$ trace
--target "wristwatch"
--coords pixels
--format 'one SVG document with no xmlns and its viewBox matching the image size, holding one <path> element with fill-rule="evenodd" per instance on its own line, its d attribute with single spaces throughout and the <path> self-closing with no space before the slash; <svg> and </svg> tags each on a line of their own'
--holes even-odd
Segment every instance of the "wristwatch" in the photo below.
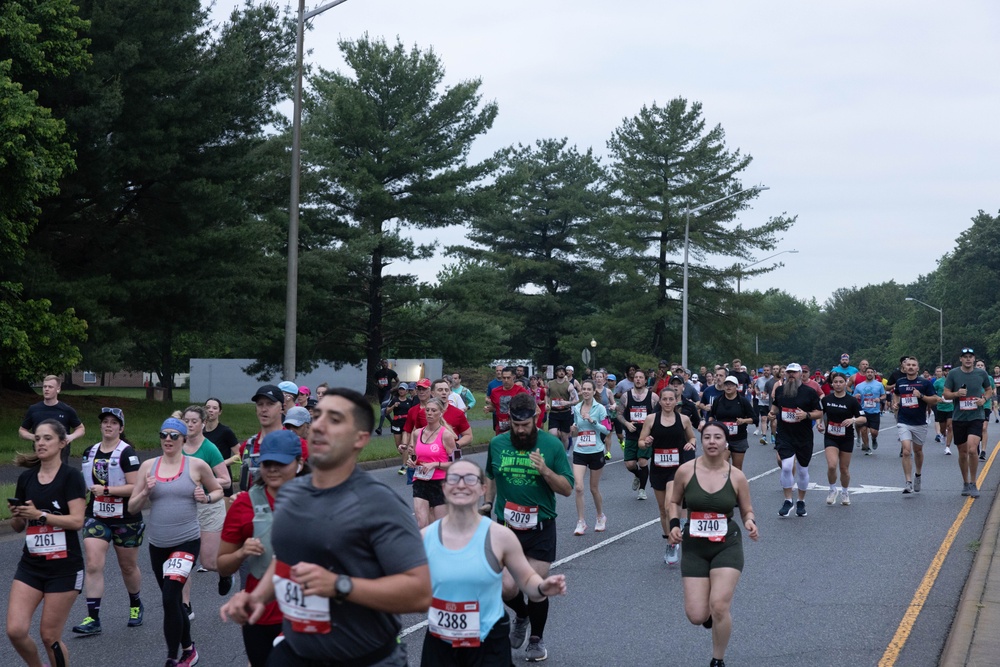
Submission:
<svg viewBox="0 0 1000 667">
<path fill-rule="evenodd" d="M 335 585 L 335 591 L 334 602 L 341 603 L 349 596 L 353 589 L 353 583 L 351 577 L 346 575 L 341 574 L 337 578 Z"/>
<path fill-rule="evenodd" d="M 47 523 L 47 518 L 48 514 L 46 511 L 42 511 L 40 516 L 37 520 L 38 524 L 41 525 L 46 525 Z"/>
</svg>

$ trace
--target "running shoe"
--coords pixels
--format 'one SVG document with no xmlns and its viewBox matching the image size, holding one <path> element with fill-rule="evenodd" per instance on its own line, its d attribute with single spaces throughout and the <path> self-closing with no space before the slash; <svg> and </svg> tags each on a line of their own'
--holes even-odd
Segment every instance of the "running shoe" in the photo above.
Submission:
<svg viewBox="0 0 1000 667">
<path fill-rule="evenodd" d="M 183 649 L 180 660 L 178 662 L 177 667 L 192 667 L 197 664 L 200 658 L 195 645 L 192 641 L 192 646 L 188 649 Z"/>
<path fill-rule="evenodd" d="M 939 434 L 935 436 L 935 442 L 939 443 L 942 442 L 942 439 L 940 434 Z"/>
<path fill-rule="evenodd" d="M 807 513 L 804 501 L 800 500 L 796 502 L 796 515 L 799 517 L 806 517 Z"/>
<path fill-rule="evenodd" d="M 669 565 L 674 565 L 679 562 L 680 554 L 680 545 L 674 544 L 667 547 L 664 558 L 664 562 Z"/>
<path fill-rule="evenodd" d="M 975 482 L 969 484 L 969 491 L 968 495 L 972 498 L 980 498 L 980 493 L 975 483 Z"/>
<path fill-rule="evenodd" d="M 229 576 L 220 576 L 218 584 L 218 592 L 220 596 L 224 596 L 228 594 L 232 588 L 233 584 L 233 579 L 231 575 Z"/>
<path fill-rule="evenodd" d="M 576 524 L 576 527 L 574 531 L 574 535 L 579 536 L 584 535 L 587 528 L 587 525 L 585 521 L 581 520 Z"/>
<path fill-rule="evenodd" d="M 982 450 L 979 454 L 979 460 L 985 462 L 987 459 L 986 452 Z"/>
<path fill-rule="evenodd" d="M 872 454 L 872 450 L 869 448 L 867 448 L 863 450 L 865 456 L 871 456 Z"/>
<path fill-rule="evenodd" d="M 766 445 L 767 443 L 766 437 L 762 435 L 760 438 L 759 443 L 761 445 Z"/>
<path fill-rule="evenodd" d="M 177 667 L 178 663 L 177 660 L 173 659 L 167 659 L 165 665 L 165 667 Z"/>
<path fill-rule="evenodd" d="M 130 607 L 130 614 L 128 623 L 128 627 L 137 627 L 142 626 L 144 614 L 144 608 L 141 602 L 138 606 Z"/>
<path fill-rule="evenodd" d="M 847 506 L 851 505 L 851 501 L 848 489 L 844 488 L 841 492 L 841 503 L 843 506 Z"/>
<path fill-rule="evenodd" d="M 637 496 L 637 500 L 646 500 L 647 498 L 646 490 L 644 489 L 639 489 L 638 492 Z"/>
<path fill-rule="evenodd" d="M 710 667 L 726 667 L 725 663 L 723 659 L 719 659 L 713 658 L 710 664 Z"/>
<path fill-rule="evenodd" d="M 539 662 L 547 659 L 547 651 L 541 638 L 531 635 L 525 655 L 525 660 L 528 662 Z"/>
<path fill-rule="evenodd" d="M 603 532 L 606 527 L 607 518 L 605 514 L 601 514 L 597 516 L 595 524 L 595 532 Z"/>
<path fill-rule="evenodd" d="M 952 452 L 950 446 L 946 446 L 944 451 L 945 455 L 952 455 Z"/>
<path fill-rule="evenodd" d="M 840 493 L 838 489 L 832 489 L 829 493 L 826 499 L 826 505 L 834 505 L 837 501 L 839 494 Z"/>
<path fill-rule="evenodd" d="M 382 429 L 380 428 L 376 428 L 375 430 L 375 434 L 379 436 L 383 435 L 382 434 Z"/>
<path fill-rule="evenodd" d="M 196 572 L 201 573 L 206 573 L 210 571 L 201 565 L 199 565 L 199 566 L 196 570 Z"/>
<path fill-rule="evenodd" d="M 913 483 L 909 480 L 905 482 L 904 490 L 901 492 L 904 494 L 909 494 L 913 492 Z"/>
<path fill-rule="evenodd" d="M 518 649 L 524 644 L 530 622 L 528 617 L 521 618 L 516 616 L 510 630 L 510 644 L 513 649 Z"/>
<path fill-rule="evenodd" d="M 84 619 L 82 623 L 72 628 L 73 633 L 84 635 L 96 635 L 101 633 L 102 631 L 100 620 L 89 616 Z"/>
<path fill-rule="evenodd" d="M 404 465 L 400 467 L 398 471 L 397 470 L 398 475 L 405 475 L 406 473 L 406 469 L 405 465 Z"/>
<path fill-rule="evenodd" d="M 873 436 L 872 439 L 871 445 L 871 449 L 874 451 L 878 449 L 878 445 L 877 436 Z"/>
<path fill-rule="evenodd" d="M 636 491 L 639 489 L 640 483 L 638 476 L 634 476 L 634 478 L 632 482 L 632 491 Z"/>
<path fill-rule="evenodd" d="M 793 506 L 793 502 L 789 499 L 785 499 L 783 504 L 778 513 L 780 517 L 787 517 L 791 510 Z"/>
<path fill-rule="evenodd" d="M 916 492 L 920 492 L 921 488 L 921 475 L 915 475 L 913 482 L 913 490 L 916 494 Z"/>
<path fill-rule="evenodd" d="M 188 617 L 189 621 L 193 621 L 195 616 L 191 604 L 181 603 L 184 611 Z"/>
<path fill-rule="evenodd" d="M 611 453 L 610 451 L 606 451 L 605 454 L 605 458 L 606 460 L 610 460 L 611 458 Z"/>
<path fill-rule="evenodd" d="M 961 494 L 963 496 L 969 496 L 970 494 L 969 487 L 970 487 L 969 483 L 963 483 L 963 490 Z"/>
</svg>

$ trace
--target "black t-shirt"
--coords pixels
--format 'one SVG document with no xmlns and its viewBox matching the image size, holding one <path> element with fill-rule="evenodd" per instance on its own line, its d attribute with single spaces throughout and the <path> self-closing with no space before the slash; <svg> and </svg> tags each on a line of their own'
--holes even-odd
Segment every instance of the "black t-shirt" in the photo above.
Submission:
<svg viewBox="0 0 1000 667">
<path fill-rule="evenodd" d="M 894 387 L 899 380 L 906 377 L 906 373 L 903 372 L 898 368 L 892 372 L 887 380 L 887 384 L 889 388 Z"/>
<path fill-rule="evenodd" d="M 49 406 L 42 402 L 30 405 L 22 422 L 21 427 L 33 433 L 37 425 L 46 420 L 53 419 L 62 424 L 69 434 L 82 423 L 74 409 L 64 402 L 58 401 L 53 405 Z M 70 454 L 70 446 L 65 446 L 62 451 L 62 463 L 68 463 Z"/>
<path fill-rule="evenodd" d="M 822 399 L 823 410 L 827 418 L 826 433 L 825 437 L 837 443 L 845 443 L 854 440 L 854 426 L 845 426 L 843 435 L 834 432 L 838 430 L 836 426 L 849 419 L 861 417 L 863 413 L 859 402 L 854 396 L 845 393 L 844 397 L 838 398 L 832 393 Z"/>
<path fill-rule="evenodd" d="M 817 392 L 807 385 L 801 385 L 794 398 L 786 398 L 784 394 L 785 384 L 776 388 L 773 406 L 777 406 L 777 426 L 776 441 L 795 446 L 809 445 L 812 441 L 812 421 L 808 417 L 800 421 L 791 421 L 794 417 L 795 409 L 799 408 L 808 413 L 822 409 Z"/>
<path fill-rule="evenodd" d="M 731 400 L 722 395 L 715 399 L 711 407 L 710 414 L 713 419 L 725 423 L 734 423 L 739 419 L 751 418 L 756 423 L 756 415 L 749 401 L 742 394 L 738 394 Z M 736 427 L 736 433 L 732 433 L 727 427 L 727 442 L 739 442 L 747 439 L 747 425 L 743 424 Z"/>
<path fill-rule="evenodd" d="M 387 368 L 380 368 L 374 375 L 375 380 L 378 391 L 383 400 L 385 399 L 386 393 L 392 389 L 394 382 L 398 380 L 398 375 L 394 370 Z"/>
<path fill-rule="evenodd" d="M 84 566 L 79 534 L 76 530 L 53 531 L 50 526 L 42 526 L 36 521 L 28 521 L 25 544 L 22 550 L 21 565 L 43 576 L 55 577 L 73 575 L 81 572 Z M 39 467 L 23 471 L 17 480 L 15 496 L 25 502 L 31 500 L 37 509 L 45 511 L 52 515 L 69 515 L 69 501 L 76 499 L 85 499 L 87 490 L 81 472 L 63 464 L 49 484 L 41 484 L 38 479 Z M 65 540 L 65 550 L 60 557 L 48 559 L 44 554 L 34 555 L 29 552 L 28 541 L 42 548 L 53 543 L 54 539 Z"/>
<path fill-rule="evenodd" d="M 407 416 L 407 412 L 415 405 L 419 403 L 417 397 L 400 399 L 397 395 L 391 398 L 387 407 L 387 413 L 390 417 L 392 426 L 397 426 L 402 427 L 405 423 Z"/>
<path fill-rule="evenodd" d="M 233 455 L 234 448 L 238 448 L 240 442 L 235 435 L 231 428 L 223 424 L 219 423 L 217 427 L 211 431 L 203 431 L 204 437 L 214 444 L 215 444 L 225 460 L 229 458 Z M 234 492 L 233 484 L 228 488 L 224 489 L 224 496 L 231 496 Z M 229 465 L 225 467 L 229 472 Z"/>
<path fill-rule="evenodd" d="M 95 456 L 91 475 L 94 481 L 84 479 L 85 486 L 89 487 L 95 484 L 109 486 L 109 469 L 113 452 L 102 452 L 98 446 Z M 128 445 L 123 450 L 119 462 L 122 471 L 126 473 L 138 471 L 141 464 L 139 457 L 132 446 Z M 101 517 L 101 521 L 108 524 L 130 523 L 140 519 L 142 515 L 133 515 L 128 512 L 128 496 L 123 499 L 123 516 L 119 518 L 111 518 Z M 94 507 L 95 499 L 91 493 L 90 498 L 84 515 L 94 519 Z"/>
<path fill-rule="evenodd" d="M 746 395 L 749 391 L 751 387 L 752 379 L 748 373 L 741 371 L 732 371 L 728 374 L 738 379 L 738 385 L 737 389 L 739 394 Z"/>
</svg>

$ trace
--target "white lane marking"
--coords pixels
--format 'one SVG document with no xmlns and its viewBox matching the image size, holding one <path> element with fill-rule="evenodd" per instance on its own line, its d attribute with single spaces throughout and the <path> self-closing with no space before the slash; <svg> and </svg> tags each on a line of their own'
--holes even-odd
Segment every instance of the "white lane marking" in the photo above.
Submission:
<svg viewBox="0 0 1000 667">
<path fill-rule="evenodd" d="M 564 558 L 556 561 L 552 564 L 551 569 L 552 569 L 609 545 L 631 534 L 643 529 L 659 523 L 659 517 L 643 524 L 641 524 Z M 399 633 L 399 637 L 402 638 L 427 626 L 428 622 L 426 620 L 406 628 Z M 778 466 L 748 479 L 748 482 L 752 482 L 781 470 Z M 814 456 L 824 450 L 820 449 L 813 453 Z M 620 460 L 612 461 L 613 464 L 622 461 Z"/>
</svg>

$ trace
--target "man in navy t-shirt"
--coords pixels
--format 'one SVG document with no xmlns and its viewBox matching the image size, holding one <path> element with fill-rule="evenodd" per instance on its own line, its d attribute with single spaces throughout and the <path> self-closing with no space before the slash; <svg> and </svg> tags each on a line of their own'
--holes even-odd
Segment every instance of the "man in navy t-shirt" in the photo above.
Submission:
<svg viewBox="0 0 1000 667">
<path fill-rule="evenodd" d="M 918 362 L 915 357 L 909 356 L 904 358 L 901 368 L 904 375 L 897 380 L 893 389 L 893 404 L 897 411 L 897 429 L 902 449 L 902 463 L 905 479 L 904 495 L 919 491 L 921 487 L 921 473 L 923 461 L 923 446 L 926 442 L 927 426 L 927 413 L 939 400 L 932 382 L 918 375 Z M 915 475 L 911 476 L 914 463 L 916 468 Z M 911 448 L 914 456 L 911 462 Z"/>
<path fill-rule="evenodd" d="M 61 423 L 65 428 L 68 435 L 67 439 L 69 443 L 85 434 L 85 428 L 74 409 L 57 398 L 61 388 L 61 379 L 54 375 L 45 376 L 42 384 L 43 396 L 43 401 L 29 407 L 19 429 L 19 436 L 23 439 L 34 442 L 34 430 L 37 425 L 48 419 L 53 419 Z M 70 446 L 66 446 L 61 451 L 63 463 L 68 463 L 70 454 Z"/>
</svg>

